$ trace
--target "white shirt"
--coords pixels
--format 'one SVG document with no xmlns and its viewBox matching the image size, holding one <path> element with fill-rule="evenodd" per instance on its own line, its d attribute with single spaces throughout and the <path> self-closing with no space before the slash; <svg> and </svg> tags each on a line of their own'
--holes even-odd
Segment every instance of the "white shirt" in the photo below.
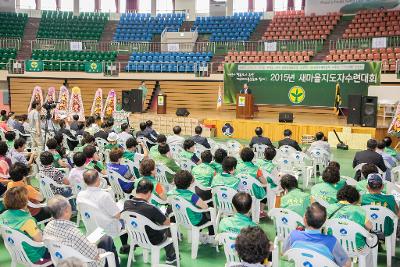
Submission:
<svg viewBox="0 0 400 267">
<path fill-rule="evenodd" d="M 124 131 L 118 134 L 119 139 L 123 142 L 124 145 L 128 139 L 133 137 L 132 135 Z"/>
<path fill-rule="evenodd" d="M 85 171 L 85 167 L 83 166 L 79 167 L 76 167 L 71 169 L 69 174 L 68 179 L 71 183 L 82 183 L 84 182 L 83 178 L 83 174 Z"/>
<path fill-rule="evenodd" d="M 167 139 L 167 144 L 170 145 L 178 145 L 183 146 L 184 141 L 185 141 L 184 137 L 174 134 L 175 135 L 168 136 Z"/>
<path fill-rule="evenodd" d="M 330 148 L 330 146 L 328 142 L 320 140 L 313 142 L 308 150 L 308 151 L 312 151 L 313 149 L 318 148 L 322 149 L 326 151 L 330 154 L 331 153 Z"/>
<path fill-rule="evenodd" d="M 121 227 L 120 223 L 118 219 L 114 218 L 114 216 L 121 212 L 120 210 L 109 192 L 102 190 L 101 188 L 88 186 L 86 190 L 79 192 L 76 199 L 77 200 L 77 204 L 82 203 L 87 203 L 96 207 L 102 212 L 103 218 L 97 222 L 99 227 L 103 228 L 107 234 L 113 236 L 117 236 Z"/>
</svg>

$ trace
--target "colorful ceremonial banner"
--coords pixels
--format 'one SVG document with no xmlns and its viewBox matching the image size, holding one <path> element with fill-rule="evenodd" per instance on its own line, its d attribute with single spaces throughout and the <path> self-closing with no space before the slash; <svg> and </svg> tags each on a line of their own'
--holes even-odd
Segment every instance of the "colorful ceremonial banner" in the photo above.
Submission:
<svg viewBox="0 0 400 267">
<path fill-rule="evenodd" d="M 394 135 L 399 136 L 400 134 L 400 101 L 397 106 L 396 112 L 392 122 L 389 128 L 388 129 L 388 133 Z"/>
<path fill-rule="evenodd" d="M 33 102 L 39 102 L 41 106 L 42 106 L 44 102 L 43 99 L 43 95 L 42 90 L 40 86 L 35 86 L 33 90 L 30 102 L 28 109 L 28 113 L 32 110 L 31 106 Z"/>
<path fill-rule="evenodd" d="M 59 120 L 57 119 L 67 118 L 68 116 L 69 92 L 69 90 L 64 86 L 63 85 L 60 89 L 60 91 L 57 105 L 55 111 L 55 119 Z"/>
<path fill-rule="evenodd" d="M 222 106 L 222 98 L 223 98 L 222 94 L 222 90 L 220 84 L 219 87 L 218 93 L 217 104 L 217 110 L 220 110 Z"/>
<path fill-rule="evenodd" d="M 86 62 L 85 65 L 85 72 L 92 73 L 99 73 L 103 72 L 103 67 L 101 62 Z"/>
<path fill-rule="evenodd" d="M 108 94 L 108 96 L 106 100 L 102 116 L 104 118 L 108 117 L 112 117 L 115 110 L 116 110 L 116 106 L 117 98 L 116 93 L 114 89 L 111 89 Z"/>
<path fill-rule="evenodd" d="M 25 63 L 25 71 L 30 72 L 42 72 L 44 70 L 44 66 L 43 61 L 39 60 L 26 60 Z"/>
<path fill-rule="evenodd" d="M 103 96 L 102 89 L 100 88 L 98 88 L 95 94 L 91 110 L 91 114 L 92 116 L 97 115 L 102 115 L 103 107 Z"/>
<path fill-rule="evenodd" d="M 332 12 L 339 12 L 343 14 L 355 14 L 358 10 L 373 9 L 382 9 L 382 8 L 386 10 L 391 9 L 400 9 L 400 0 L 306 0 L 305 7 L 305 11 L 306 15 L 310 15 L 313 13 L 317 15 L 326 15 L 327 11 Z"/>
<path fill-rule="evenodd" d="M 68 116 L 71 120 L 73 116 L 74 115 L 78 115 L 80 120 L 84 120 L 84 110 L 83 103 L 81 95 L 81 92 L 79 87 L 73 87 L 69 104 L 69 111 Z"/>
<path fill-rule="evenodd" d="M 231 104 L 236 103 L 236 95 L 244 85 L 242 84 L 247 83 L 252 91 L 254 96 L 254 100 L 256 104 L 271 104 L 333 107 L 335 102 L 336 85 L 339 84 L 343 107 L 347 105 L 347 96 L 353 94 L 367 95 L 369 85 L 380 85 L 381 62 L 352 62 L 350 63 L 274 63 L 270 64 L 266 63 L 224 63 L 224 103 Z"/>
</svg>

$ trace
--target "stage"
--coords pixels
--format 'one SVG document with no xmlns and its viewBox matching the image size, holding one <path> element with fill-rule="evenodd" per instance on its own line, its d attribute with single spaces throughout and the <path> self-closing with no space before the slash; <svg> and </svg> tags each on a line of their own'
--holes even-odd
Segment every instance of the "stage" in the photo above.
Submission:
<svg viewBox="0 0 400 267">
<path fill-rule="evenodd" d="M 146 118 L 147 116 L 160 119 L 160 126 L 166 126 L 162 128 L 169 135 L 172 131 L 173 124 L 185 125 L 186 129 L 185 134 L 192 135 L 194 129 L 193 121 L 198 121 L 198 123 L 203 124 L 207 127 L 211 127 L 215 129 L 215 137 L 224 137 L 222 130 L 223 126 L 228 123 L 233 127 L 233 135 L 230 137 L 250 140 L 254 135 L 254 129 L 259 126 L 264 129 L 264 136 L 270 137 L 272 141 L 278 141 L 283 138 L 283 132 L 286 128 L 292 130 L 294 139 L 300 142 L 303 135 L 312 135 L 321 130 L 326 136 L 335 129 L 339 133 L 344 131 L 353 134 L 359 134 L 365 139 L 369 137 L 380 139 L 387 135 L 387 129 L 392 119 L 387 119 L 383 121 L 382 117 L 378 116 L 378 127 L 376 128 L 347 125 L 346 117 L 339 117 L 330 110 L 315 109 L 314 113 L 308 111 L 292 109 L 285 109 L 294 113 L 294 123 L 279 123 L 278 118 L 279 111 L 273 110 L 268 110 L 264 108 L 255 113 L 254 119 L 236 119 L 236 115 L 234 110 L 226 110 L 217 111 L 205 110 L 201 111 L 197 110 L 190 110 L 191 114 L 186 118 L 176 116 L 174 110 L 168 110 L 167 114 L 159 115 L 153 112 L 132 116 L 136 117 L 135 123 Z M 191 125 L 192 129 L 188 129 L 186 120 L 191 121 Z M 360 147 L 365 147 L 366 141 L 362 141 Z M 168 121 L 162 124 L 163 119 Z M 139 120 L 138 116 L 142 117 Z"/>
</svg>

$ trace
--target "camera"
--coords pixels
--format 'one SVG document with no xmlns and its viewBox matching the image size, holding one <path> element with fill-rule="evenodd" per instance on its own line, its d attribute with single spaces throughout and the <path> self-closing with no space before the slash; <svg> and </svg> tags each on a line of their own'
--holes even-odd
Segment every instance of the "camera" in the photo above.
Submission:
<svg viewBox="0 0 400 267">
<path fill-rule="evenodd" d="M 46 102 L 43 104 L 43 108 L 47 110 L 50 110 L 56 108 L 56 103 L 54 102 Z"/>
</svg>

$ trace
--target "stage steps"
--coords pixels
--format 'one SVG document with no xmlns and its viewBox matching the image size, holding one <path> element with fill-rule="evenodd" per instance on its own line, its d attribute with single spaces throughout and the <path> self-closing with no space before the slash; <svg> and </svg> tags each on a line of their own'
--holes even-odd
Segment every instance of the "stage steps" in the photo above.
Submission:
<svg viewBox="0 0 400 267">
<path fill-rule="evenodd" d="M 31 41 L 35 40 L 36 38 L 37 32 L 39 28 L 40 20 L 40 18 L 37 18 L 29 17 L 24 30 L 23 40 L 22 41 L 21 46 L 17 54 L 17 60 L 21 60 L 30 59 L 32 54 L 31 45 Z"/>
<path fill-rule="evenodd" d="M 252 33 L 250 37 L 250 41 L 258 41 L 262 39 L 262 37 L 267 30 L 268 27 L 271 22 L 271 20 L 260 20 L 260 21 L 256 27 L 253 33 Z"/>
<path fill-rule="evenodd" d="M 113 36 L 116 31 L 119 21 L 117 21 L 109 20 L 106 25 L 105 24 L 104 30 L 100 39 L 101 42 L 109 42 L 113 41 Z"/>
</svg>

